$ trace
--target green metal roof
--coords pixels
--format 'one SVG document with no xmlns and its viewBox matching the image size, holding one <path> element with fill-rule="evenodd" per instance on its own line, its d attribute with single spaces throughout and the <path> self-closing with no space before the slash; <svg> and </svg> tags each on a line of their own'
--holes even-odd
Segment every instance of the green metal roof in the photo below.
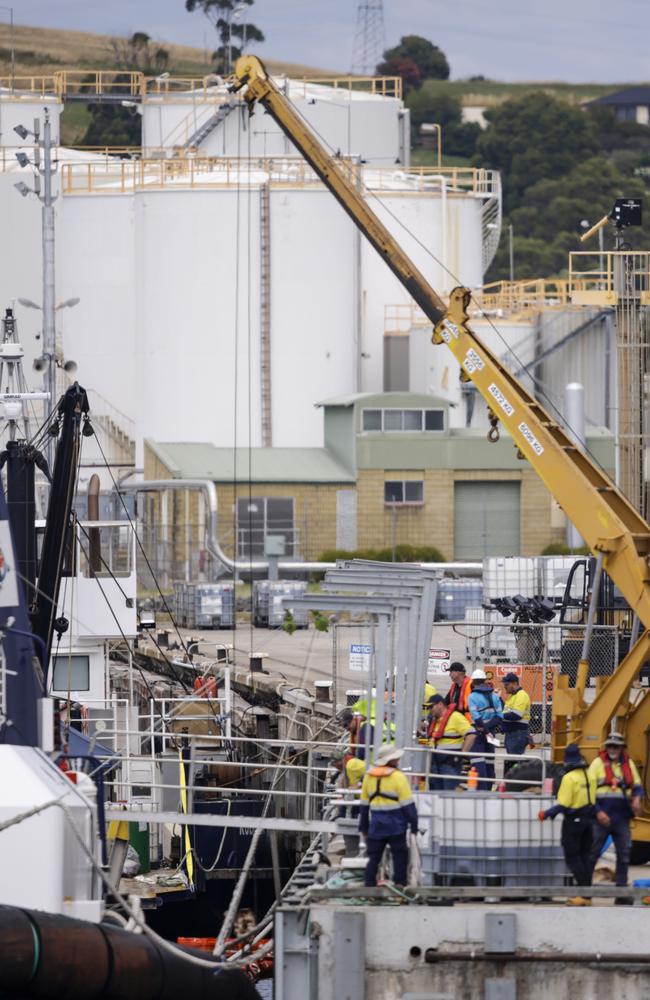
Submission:
<svg viewBox="0 0 650 1000">
<path fill-rule="evenodd" d="M 324 448 L 251 448 L 238 448 L 236 454 L 236 477 L 234 473 L 233 449 L 217 447 L 209 443 L 160 443 L 148 439 L 144 442 L 150 450 L 169 471 L 170 477 L 181 479 L 204 478 L 219 482 L 248 482 L 250 456 L 250 477 L 254 482 L 267 483 L 286 483 L 290 482 L 313 483 L 355 483 L 355 477 Z"/>
<path fill-rule="evenodd" d="M 358 403 L 368 406 L 388 408 L 413 408 L 448 407 L 448 401 L 439 397 L 429 394 L 404 391 L 372 393 L 368 392 L 344 395 L 319 402 L 315 406 L 322 407 L 351 407 Z"/>
</svg>

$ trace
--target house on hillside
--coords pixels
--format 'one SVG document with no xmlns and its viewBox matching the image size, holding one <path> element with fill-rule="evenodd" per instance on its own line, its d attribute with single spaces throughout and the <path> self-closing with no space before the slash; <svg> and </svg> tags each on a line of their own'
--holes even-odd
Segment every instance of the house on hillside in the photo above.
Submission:
<svg viewBox="0 0 650 1000">
<path fill-rule="evenodd" d="M 650 85 L 640 85 L 621 90 L 593 100 L 588 102 L 587 106 L 602 106 L 611 108 L 618 121 L 629 121 L 645 125 L 650 124 Z"/>
</svg>

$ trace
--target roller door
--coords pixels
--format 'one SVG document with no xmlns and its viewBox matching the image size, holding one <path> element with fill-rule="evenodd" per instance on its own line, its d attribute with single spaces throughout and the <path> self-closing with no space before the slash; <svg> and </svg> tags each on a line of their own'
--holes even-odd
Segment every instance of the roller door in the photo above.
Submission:
<svg viewBox="0 0 650 1000">
<path fill-rule="evenodd" d="M 454 494 L 454 558 L 474 560 L 493 555 L 515 556 L 520 554 L 520 482 L 468 481 L 455 483 Z"/>
</svg>

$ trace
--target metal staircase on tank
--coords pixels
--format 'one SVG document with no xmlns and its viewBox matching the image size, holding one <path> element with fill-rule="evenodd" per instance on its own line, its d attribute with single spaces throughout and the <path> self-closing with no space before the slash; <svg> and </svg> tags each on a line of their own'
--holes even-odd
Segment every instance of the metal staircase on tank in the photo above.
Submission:
<svg viewBox="0 0 650 1000">
<path fill-rule="evenodd" d="M 195 130 L 182 145 L 179 149 L 198 148 L 220 123 L 226 120 L 234 109 L 242 106 L 240 101 L 231 100 L 219 106 L 218 110 L 206 121 Z"/>
</svg>

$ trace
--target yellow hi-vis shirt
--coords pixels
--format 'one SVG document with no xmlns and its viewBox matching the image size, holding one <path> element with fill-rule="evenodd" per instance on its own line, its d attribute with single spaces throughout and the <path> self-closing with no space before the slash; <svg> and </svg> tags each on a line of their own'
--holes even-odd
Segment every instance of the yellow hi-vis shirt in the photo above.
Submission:
<svg viewBox="0 0 650 1000">
<path fill-rule="evenodd" d="M 365 761 L 355 757 L 353 757 L 345 764 L 345 773 L 348 785 L 348 787 L 356 787 L 361 784 L 365 771 Z"/>
<path fill-rule="evenodd" d="M 443 736 L 436 740 L 431 737 L 430 744 L 438 748 L 445 749 L 461 749 L 466 735 L 475 733 L 475 729 L 468 721 L 463 714 L 457 711 L 453 711 L 449 717 L 446 723 Z M 437 721 L 433 725 L 437 725 Z"/>
<path fill-rule="evenodd" d="M 522 687 L 513 694 L 509 696 L 505 702 L 503 712 L 505 719 L 508 713 L 512 713 L 517 716 L 520 722 L 529 723 L 531 716 L 531 701 L 527 692 Z"/>
<path fill-rule="evenodd" d="M 578 767 L 564 774 L 557 793 L 557 803 L 564 808 L 574 810 L 583 808 L 594 803 L 595 799 L 595 792 L 593 780 L 589 776 L 586 768 Z"/>
<path fill-rule="evenodd" d="M 619 783 L 614 787 L 605 783 L 606 775 L 606 768 L 603 760 L 598 755 L 591 763 L 589 767 L 589 775 L 595 787 L 595 798 L 623 798 L 627 796 L 632 797 L 634 788 L 641 790 L 641 782 L 638 770 L 633 760 L 629 757 L 629 764 L 633 780 L 633 786 L 624 788 L 624 781 L 623 768 L 619 762 L 610 762 L 613 776 Z"/>
</svg>

